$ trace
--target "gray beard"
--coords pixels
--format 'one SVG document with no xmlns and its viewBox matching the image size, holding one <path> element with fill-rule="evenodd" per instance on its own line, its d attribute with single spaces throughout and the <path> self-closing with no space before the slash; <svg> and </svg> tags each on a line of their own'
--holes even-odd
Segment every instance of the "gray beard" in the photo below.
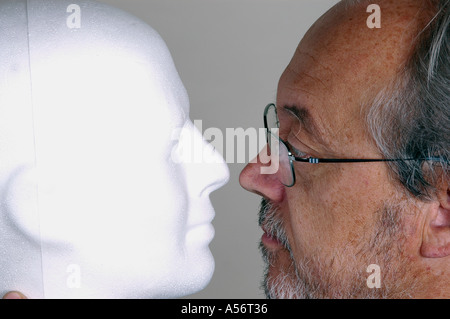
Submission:
<svg viewBox="0 0 450 319">
<path fill-rule="evenodd" d="M 280 253 L 269 252 L 261 242 L 260 248 L 265 265 L 264 277 L 261 285 L 268 299 L 280 299 L 357 298 L 411 298 L 414 290 L 420 288 L 414 272 L 408 267 L 409 263 L 401 252 L 401 244 L 404 238 L 402 234 L 400 217 L 401 209 L 401 204 L 386 205 L 377 213 L 380 217 L 374 232 L 368 241 L 358 247 L 358 253 L 346 254 L 345 248 L 331 256 L 319 256 L 295 258 L 288 240 L 282 220 L 277 214 L 277 210 L 268 200 L 262 199 L 259 217 L 260 225 L 264 224 L 266 231 L 281 242 L 290 258 L 288 265 L 282 266 L 275 277 L 270 275 L 270 268 L 275 266 Z M 381 267 L 382 283 L 382 288 L 368 288 L 367 279 L 370 274 L 366 272 L 366 267 L 373 262 Z M 337 273 L 333 273 L 331 265 L 336 262 L 344 267 Z"/>
</svg>

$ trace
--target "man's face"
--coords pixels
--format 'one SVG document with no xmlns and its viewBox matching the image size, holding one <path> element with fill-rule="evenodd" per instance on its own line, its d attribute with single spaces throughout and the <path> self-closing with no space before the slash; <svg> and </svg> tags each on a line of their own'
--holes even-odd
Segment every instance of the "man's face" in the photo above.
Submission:
<svg viewBox="0 0 450 319">
<path fill-rule="evenodd" d="M 261 175 L 259 171 L 261 166 L 260 162 L 246 166 L 239 180 L 244 188 L 264 196 L 259 220 L 265 233 L 262 239 L 262 249 L 268 263 L 265 285 L 266 293 L 271 297 L 356 297 L 379 296 L 402 297 L 411 293 L 406 287 L 413 288 L 415 270 L 406 266 L 414 256 L 418 243 L 405 239 L 405 234 L 413 237 L 419 230 L 420 220 L 405 216 L 404 211 L 412 207 L 389 177 L 388 166 L 384 163 L 335 163 L 314 165 L 307 163 L 294 162 L 296 184 L 289 188 L 282 185 L 276 175 Z M 366 26 L 366 6 L 359 6 L 347 11 L 339 4 L 314 24 L 301 42 L 292 60 L 278 83 L 277 108 L 280 124 L 280 138 L 308 157 L 377 159 L 382 157 L 368 136 L 363 115 L 364 107 L 382 87 L 395 77 L 395 73 L 408 54 L 407 47 L 415 28 L 405 26 L 411 22 L 387 4 L 384 14 L 384 29 L 373 31 Z M 370 289 L 365 282 L 370 274 L 366 270 L 370 264 L 380 265 L 384 289 Z M 403 14 L 412 15 L 418 9 L 410 7 Z"/>
</svg>

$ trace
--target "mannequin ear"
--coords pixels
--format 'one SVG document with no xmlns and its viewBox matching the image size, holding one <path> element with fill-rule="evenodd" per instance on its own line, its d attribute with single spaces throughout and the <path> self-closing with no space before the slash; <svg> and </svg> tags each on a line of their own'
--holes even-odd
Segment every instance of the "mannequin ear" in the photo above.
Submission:
<svg viewBox="0 0 450 319">
<path fill-rule="evenodd" d="M 433 204 L 428 214 L 424 228 L 421 250 L 421 256 L 429 258 L 441 258 L 450 256 L 450 188 L 449 181 L 442 183 L 437 194 L 437 202 L 434 206 Z"/>
</svg>

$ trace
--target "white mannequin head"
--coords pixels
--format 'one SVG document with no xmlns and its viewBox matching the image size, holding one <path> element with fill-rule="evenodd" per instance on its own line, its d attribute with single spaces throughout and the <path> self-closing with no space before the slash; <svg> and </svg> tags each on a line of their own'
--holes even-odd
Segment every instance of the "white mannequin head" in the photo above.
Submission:
<svg viewBox="0 0 450 319">
<path fill-rule="evenodd" d="M 214 261 L 208 246 L 214 235 L 211 224 L 214 214 L 209 198 L 210 193 L 226 183 L 229 171 L 217 153 L 209 152 L 207 163 L 178 162 L 176 147 L 191 148 L 190 143 L 201 143 L 208 148 L 189 118 L 189 101 L 166 45 L 152 28 L 131 15 L 97 2 L 82 0 L 1 0 L 0 6 L 0 155 L 3 159 L 0 164 L 0 293 L 17 289 L 32 298 L 149 298 L 178 297 L 197 292 L 205 287 L 211 278 L 214 268 Z"/>
</svg>

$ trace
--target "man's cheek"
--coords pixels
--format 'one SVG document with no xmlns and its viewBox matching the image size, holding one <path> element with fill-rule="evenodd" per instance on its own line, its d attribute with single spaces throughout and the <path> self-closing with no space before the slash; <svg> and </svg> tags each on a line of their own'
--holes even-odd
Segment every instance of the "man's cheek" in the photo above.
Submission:
<svg viewBox="0 0 450 319">
<path fill-rule="evenodd" d="M 325 203 L 318 201 L 312 202 L 310 198 L 296 198 L 296 201 L 292 200 L 289 205 L 289 215 L 285 223 L 285 227 L 288 239 L 292 250 L 295 256 L 309 256 L 320 250 L 324 243 L 329 241 L 329 232 L 332 227 L 332 220 L 334 219 L 329 217 L 330 212 L 322 205 Z"/>
</svg>

